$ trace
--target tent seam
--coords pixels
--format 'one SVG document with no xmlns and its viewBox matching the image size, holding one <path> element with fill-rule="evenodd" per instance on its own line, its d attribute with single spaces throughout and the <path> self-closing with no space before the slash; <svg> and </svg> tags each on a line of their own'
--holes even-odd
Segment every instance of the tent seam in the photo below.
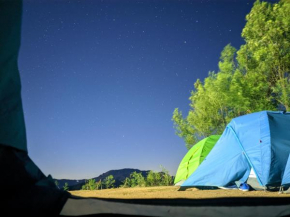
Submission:
<svg viewBox="0 0 290 217">
<path fill-rule="evenodd" d="M 233 128 L 231 126 L 227 126 L 227 128 L 229 128 L 234 135 L 238 142 L 244 154 L 245 155 L 248 162 L 251 166 L 256 174 L 257 178 L 257 179 L 262 187 L 263 186 L 264 186 L 261 181 L 259 176 L 258 176 L 256 171 L 252 163 L 247 155 L 245 150 L 244 149 L 244 148 L 237 135 Z"/>
</svg>

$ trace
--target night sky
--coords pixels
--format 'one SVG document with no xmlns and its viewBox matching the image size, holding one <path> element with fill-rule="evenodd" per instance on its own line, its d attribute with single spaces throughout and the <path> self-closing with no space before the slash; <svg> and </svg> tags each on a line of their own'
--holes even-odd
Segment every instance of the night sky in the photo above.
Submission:
<svg viewBox="0 0 290 217">
<path fill-rule="evenodd" d="M 176 135 L 171 118 L 176 106 L 186 115 L 189 109 L 189 97 L 195 81 L 206 77 L 209 71 L 216 70 L 222 48 L 230 43 L 238 49 L 243 42 L 241 32 L 245 24 L 245 16 L 249 13 L 254 1 L 246 0 L 189 0 L 154 0 L 118 0 L 40 1 L 24 0 L 22 28 L 22 43 L 19 60 L 19 66 L 22 82 L 22 94 L 27 131 L 29 155 L 46 175 L 50 174 L 55 178 L 67 178 L 71 179 L 92 178 L 112 169 L 133 168 L 159 171 L 162 164 L 174 176 L 181 159 L 187 151 L 182 139 Z"/>
</svg>

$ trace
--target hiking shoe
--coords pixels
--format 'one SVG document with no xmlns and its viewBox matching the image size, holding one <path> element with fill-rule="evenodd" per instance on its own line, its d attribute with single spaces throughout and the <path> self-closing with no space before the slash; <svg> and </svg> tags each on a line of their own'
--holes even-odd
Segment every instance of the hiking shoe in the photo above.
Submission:
<svg viewBox="0 0 290 217">
<path fill-rule="evenodd" d="M 248 184 L 244 183 L 242 183 L 239 188 L 239 190 L 245 191 L 249 191 L 250 190 L 250 186 Z"/>
<path fill-rule="evenodd" d="M 221 189 L 229 190 L 233 190 L 238 189 L 237 185 L 233 184 L 235 185 L 224 186 L 218 187 Z"/>
</svg>

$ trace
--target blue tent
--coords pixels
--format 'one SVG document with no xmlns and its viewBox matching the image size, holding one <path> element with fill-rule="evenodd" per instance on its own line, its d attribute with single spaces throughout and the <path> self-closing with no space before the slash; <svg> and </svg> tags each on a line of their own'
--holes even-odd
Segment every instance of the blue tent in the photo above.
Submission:
<svg viewBox="0 0 290 217">
<path fill-rule="evenodd" d="M 221 137 L 212 150 L 195 172 L 182 184 L 182 187 L 193 186 L 225 186 L 235 181 L 246 182 L 252 168 L 256 175 L 257 180 L 261 186 L 278 186 L 290 184 L 290 160 L 289 156 L 290 152 L 290 113 L 266 111 L 259 112 L 246 115 L 235 118 L 228 124 Z"/>
</svg>

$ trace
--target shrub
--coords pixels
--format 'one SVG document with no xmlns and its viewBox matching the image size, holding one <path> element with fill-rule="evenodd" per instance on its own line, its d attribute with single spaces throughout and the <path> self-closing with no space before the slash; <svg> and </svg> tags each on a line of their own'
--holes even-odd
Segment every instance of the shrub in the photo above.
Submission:
<svg viewBox="0 0 290 217">
<path fill-rule="evenodd" d="M 63 187 L 63 190 L 66 191 L 70 190 L 69 189 L 67 181 Z"/>
<path fill-rule="evenodd" d="M 110 175 L 104 179 L 103 183 L 106 189 L 113 188 L 114 186 L 115 181 L 113 175 Z"/>
<path fill-rule="evenodd" d="M 90 179 L 85 182 L 85 185 L 82 186 L 82 190 L 98 190 L 101 186 L 101 181 L 97 182 L 96 183 L 95 179 Z"/>
<path fill-rule="evenodd" d="M 154 186 L 169 186 L 173 184 L 173 178 L 166 169 L 162 166 L 161 167 L 162 171 L 160 172 L 149 171 L 146 178 L 144 177 L 143 176 L 141 172 L 139 173 L 135 172 L 131 173 L 129 177 L 125 178 L 121 187 L 126 188 L 131 187 L 135 187 Z"/>
</svg>

